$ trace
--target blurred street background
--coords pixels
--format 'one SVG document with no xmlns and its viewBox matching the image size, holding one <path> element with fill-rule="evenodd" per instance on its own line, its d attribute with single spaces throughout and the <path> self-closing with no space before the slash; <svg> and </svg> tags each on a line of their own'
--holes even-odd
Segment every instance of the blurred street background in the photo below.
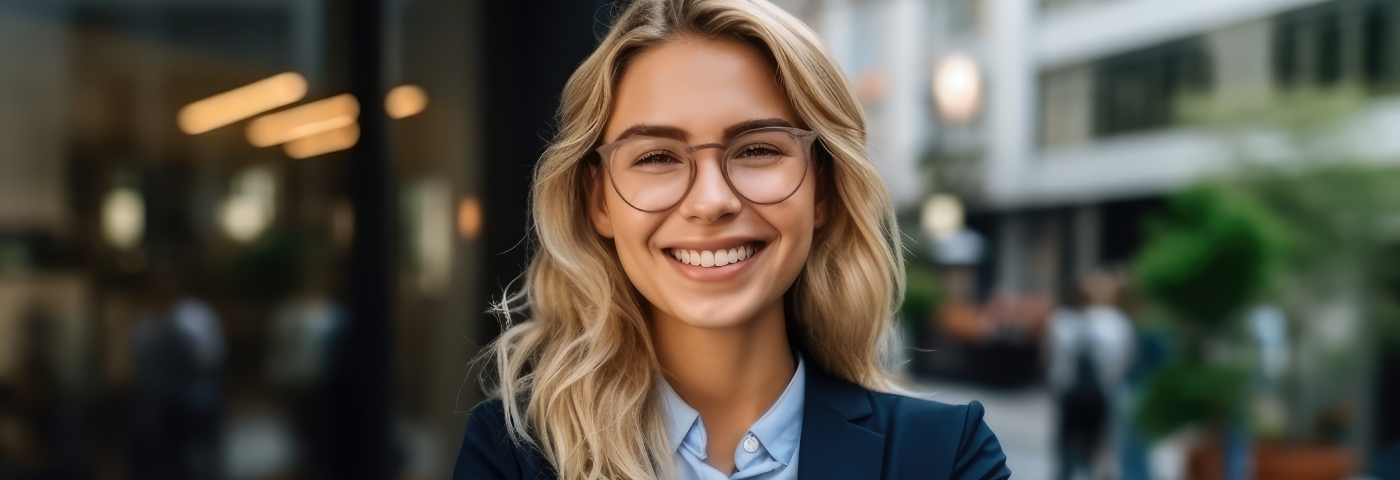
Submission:
<svg viewBox="0 0 1400 480">
<path fill-rule="evenodd" d="M 548 137 L 563 82 L 604 33 L 617 5 L 607 0 L 0 0 L 0 479 L 435 479 L 449 476 L 468 410 L 484 397 L 469 362 L 502 328 L 486 311 L 525 267 L 528 177 Z M 1400 0 L 773 0 L 817 30 L 848 76 L 868 116 L 870 154 L 894 193 L 907 250 L 908 290 L 899 320 L 906 347 L 895 361 L 914 387 L 946 402 L 981 401 L 1019 479 L 1400 479 Z"/>
</svg>

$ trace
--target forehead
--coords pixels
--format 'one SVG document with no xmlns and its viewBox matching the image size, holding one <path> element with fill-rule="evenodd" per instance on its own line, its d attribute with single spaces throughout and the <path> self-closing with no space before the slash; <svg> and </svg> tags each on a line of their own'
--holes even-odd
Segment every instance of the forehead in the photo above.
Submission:
<svg viewBox="0 0 1400 480">
<path fill-rule="evenodd" d="M 719 138 L 726 128 L 741 122 L 757 119 L 781 118 L 794 125 L 801 125 L 776 78 L 776 70 L 770 61 L 753 46 L 734 40 L 687 39 L 672 41 L 646 49 L 633 58 L 618 83 L 611 114 L 604 135 L 604 143 L 612 141 L 623 131 L 635 125 L 658 125 L 684 129 L 694 140 L 707 141 Z"/>
</svg>

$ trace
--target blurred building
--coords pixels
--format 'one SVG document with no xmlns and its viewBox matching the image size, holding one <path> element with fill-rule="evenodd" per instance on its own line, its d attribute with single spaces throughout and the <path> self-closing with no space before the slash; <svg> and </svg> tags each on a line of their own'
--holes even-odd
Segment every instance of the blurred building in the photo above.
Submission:
<svg viewBox="0 0 1400 480">
<path fill-rule="evenodd" d="M 951 309 L 937 320 L 945 333 L 970 331 L 966 326 L 998 318 L 995 312 L 1024 311 L 1036 302 L 1073 303 L 1077 281 L 1095 269 L 1126 267 L 1143 244 L 1142 219 L 1161 206 L 1163 197 L 1195 181 L 1239 167 L 1239 144 L 1182 113 L 1183 105 L 1235 106 L 1268 105 L 1297 92 L 1347 86 L 1361 91 L 1362 105 L 1346 115 L 1339 131 L 1330 133 L 1331 155 L 1390 165 L 1400 159 L 1400 103 L 1394 95 L 1400 85 L 1400 2 L 1381 0 L 786 0 L 778 2 L 816 28 L 850 77 L 869 117 L 871 157 L 888 181 L 903 218 L 915 218 L 930 194 L 953 194 L 966 206 L 965 227 L 986 240 L 986 254 L 972 263 L 942 264 L 928 237 L 914 233 L 916 255 L 943 273 L 954 298 L 977 309 Z M 928 369 L 993 383 L 1034 384 L 1037 365 L 1009 353 L 1034 348 L 1035 321 L 1026 329 L 983 326 L 929 358 Z M 1349 440 L 1371 448 L 1400 441 L 1394 373 L 1374 377 L 1358 372 L 1341 391 L 1314 395 L 1367 395 L 1355 415 L 1382 421 L 1359 429 Z M 1256 161 L 1296 157 L 1280 136 L 1288 133 L 1264 128 L 1245 139 Z M 969 376 L 987 363 L 1014 366 Z M 975 353 L 995 345 L 1005 347 L 983 355 Z"/>
<path fill-rule="evenodd" d="M 1390 1 L 1316 0 L 787 0 L 778 2 L 817 28 L 848 74 L 867 109 L 873 159 L 885 175 L 902 210 L 915 209 L 932 191 L 952 191 L 963 196 L 973 222 L 994 240 L 995 279 L 987 288 L 1058 292 L 1067 281 L 1096 266 L 1124 262 L 1141 242 L 1133 224 L 1157 197 L 1228 166 L 1231 159 L 1216 136 L 1179 122 L 1173 112 L 1178 102 L 1191 95 L 1236 102 L 1268 99 L 1297 88 L 1353 83 L 1363 85 L 1375 99 L 1352 127 L 1363 156 L 1379 160 L 1394 158 L 1400 147 L 1387 134 L 1399 112 L 1387 96 L 1400 78 L 1400 5 Z M 966 118 L 946 118 L 932 92 L 936 69 L 948 58 L 966 56 L 976 64 L 969 78 L 980 87 L 968 91 L 977 110 Z M 927 166 L 961 161 L 974 165 L 933 177 Z"/>
</svg>

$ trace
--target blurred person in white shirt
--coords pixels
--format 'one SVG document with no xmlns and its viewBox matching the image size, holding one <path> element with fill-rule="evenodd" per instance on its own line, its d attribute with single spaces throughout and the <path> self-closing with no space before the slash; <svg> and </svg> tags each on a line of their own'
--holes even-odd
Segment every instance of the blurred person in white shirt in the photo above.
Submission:
<svg viewBox="0 0 1400 480">
<path fill-rule="evenodd" d="M 1111 420 L 1122 417 L 1114 412 L 1115 398 L 1125 386 L 1126 376 L 1133 363 L 1135 342 L 1132 322 L 1115 304 L 1120 282 L 1107 272 L 1097 271 L 1086 276 L 1080 284 L 1081 305 L 1058 307 L 1050 316 L 1045 337 L 1047 383 L 1059 401 L 1059 479 L 1116 477 L 1105 447 Z"/>
</svg>

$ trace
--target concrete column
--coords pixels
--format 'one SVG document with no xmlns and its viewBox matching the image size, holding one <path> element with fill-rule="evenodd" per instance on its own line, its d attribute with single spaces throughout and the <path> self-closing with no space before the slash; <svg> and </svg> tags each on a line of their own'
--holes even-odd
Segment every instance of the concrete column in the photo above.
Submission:
<svg viewBox="0 0 1400 480">
<path fill-rule="evenodd" d="M 918 204 L 924 192 L 917 169 L 922 145 L 922 123 L 928 108 L 929 68 L 921 22 L 924 17 L 924 2 L 920 0 L 888 0 L 886 35 L 884 39 L 890 83 L 890 93 L 882 112 L 887 130 L 876 161 L 889 187 L 896 207 L 908 207 Z"/>
<path fill-rule="evenodd" d="M 1013 199 L 1021 179 L 1026 173 L 1028 159 L 1032 155 L 1034 115 L 1037 109 L 1034 88 L 1036 73 L 1028 46 L 1028 35 L 1032 28 L 1033 0 L 985 0 L 989 6 L 991 32 L 989 44 L 989 77 L 988 120 L 989 140 L 985 182 L 987 194 L 992 203 L 1005 203 Z"/>
<path fill-rule="evenodd" d="M 1272 93 L 1273 86 L 1272 25 L 1269 20 L 1260 20 L 1227 28 L 1208 34 L 1206 40 L 1214 74 L 1213 91 L 1217 98 L 1234 102 L 1247 101 L 1265 101 Z"/>
</svg>

